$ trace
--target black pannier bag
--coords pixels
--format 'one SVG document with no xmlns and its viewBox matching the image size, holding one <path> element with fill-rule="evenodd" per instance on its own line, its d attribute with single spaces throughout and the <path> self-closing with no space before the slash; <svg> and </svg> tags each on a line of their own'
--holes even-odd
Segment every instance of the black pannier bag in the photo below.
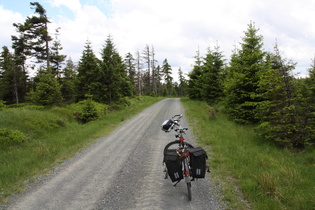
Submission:
<svg viewBox="0 0 315 210">
<path fill-rule="evenodd" d="M 190 148 L 190 165 L 193 179 L 194 178 L 205 178 L 205 174 L 207 170 L 206 159 L 208 159 L 208 157 L 205 150 L 204 149 L 200 147 L 195 147 L 197 148 Z"/>
<path fill-rule="evenodd" d="M 164 162 L 165 162 L 168 174 L 172 181 L 173 182 L 183 179 L 183 177 L 182 166 L 178 155 L 176 151 L 176 149 L 170 149 L 166 151 L 164 155 Z"/>
</svg>

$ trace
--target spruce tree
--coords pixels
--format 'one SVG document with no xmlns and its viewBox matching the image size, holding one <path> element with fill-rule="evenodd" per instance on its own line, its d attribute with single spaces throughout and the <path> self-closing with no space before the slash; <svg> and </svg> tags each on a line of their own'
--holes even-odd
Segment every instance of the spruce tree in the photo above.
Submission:
<svg viewBox="0 0 315 210">
<path fill-rule="evenodd" d="M 86 95 L 92 95 L 92 99 L 95 100 L 95 94 L 99 94 L 98 92 L 101 85 L 100 83 L 95 84 L 95 81 L 96 82 L 94 78 L 95 76 L 99 76 L 99 74 L 94 75 L 94 73 L 99 71 L 99 63 L 92 49 L 91 42 L 87 41 L 85 45 L 85 49 L 83 51 L 82 56 L 79 62 L 78 67 L 78 71 L 76 87 L 76 98 L 77 100 L 81 100 L 86 99 Z"/>
<path fill-rule="evenodd" d="M 177 92 L 179 96 L 183 97 L 187 95 L 186 94 L 188 84 L 186 78 L 185 79 L 182 69 L 181 71 L 181 67 L 179 67 L 178 71 L 179 81 L 178 88 Z"/>
<path fill-rule="evenodd" d="M 200 92 L 201 98 L 206 101 L 210 104 L 213 104 L 219 101 L 219 100 L 223 95 L 223 83 L 224 67 L 224 63 L 223 54 L 219 51 L 219 47 L 217 46 L 216 46 L 214 51 L 213 51 L 209 48 L 206 56 L 204 59 L 203 64 L 201 68 L 201 75 L 199 78 L 199 82 L 201 87 Z"/>
<path fill-rule="evenodd" d="M 306 83 L 306 90 L 302 92 L 307 92 L 308 94 L 307 98 L 307 102 L 310 108 L 309 113 L 309 118 L 312 125 L 315 125 L 315 56 L 312 60 L 312 63 L 310 68 L 308 69 L 309 73 L 309 78 L 307 78 Z M 311 136 L 310 141 L 314 146 L 315 142 L 315 128 L 313 128 L 311 132 Z"/>
<path fill-rule="evenodd" d="M 166 58 L 163 62 L 163 65 L 161 70 L 164 76 L 164 80 L 166 85 L 167 94 L 170 95 L 173 93 L 173 83 L 172 85 L 173 80 L 172 73 L 172 69 L 167 60 Z"/>
<path fill-rule="evenodd" d="M 295 68 L 296 64 L 291 61 L 287 61 L 281 56 L 277 45 L 276 44 L 274 54 L 270 54 L 270 60 L 272 64 L 270 69 L 262 73 L 259 85 L 263 101 L 259 103 L 259 110 L 258 115 L 261 120 L 259 128 L 260 133 L 264 136 L 265 139 L 274 141 L 278 144 L 298 148 L 304 147 L 306 143 L 310 141 L 313 128 L 313 126 L 310 120 L 310 109 L 305 97 L 306 89 L 299 85 L 297 81 L 292 74 L 292 72 Z"/>
<path fill-rule="evenodd" d="M 62 72 L 63 76 L 60 80 L 61 86 L 62 84 L 62 90 L 61 88 L 63 99 L 64 97 L 65 102 L 69 103 L 73 103 L 75 100 L 75 83 L 77 75 L 77 71 L 76 67 L 70 57 L 66 62 L 66 65 Z"/>
<path fill-rule="evenodd" d="M 7 102 L 7 104 L 14 104 L 19 105 L 20 102 L 24 102 L 24 101 L 26 94 L 26 88 L 25 86 L 26 82 L 26 78 L 27 78 L 18 60 L 15 56 L 15 55 L 11 53 L 7 47 L 5 46 L 2 51 L 0 55 L 0 100 L 3 100 Z"/>
<path fill-rule="evenodd" d="M 201 92 L 202 87 L 200 83 L 200 78 L 202 74 L 201 65 L 202 67 L 202 62 L 199 51 L 198 49 L 197 54 L 195 57 L 196 59 L 195 64 L 192 71 L 188 74 L 189 78 L 188 83 L 188 90 L 187 88 L 189 98 L 201 100 L 202 99 L 200 90 Z"/>
<path fill-rule="evenodd" d="M 156 83 L 157 95 L 161 96 L 163 91 L 162 82 L 162 77 L 163 75 L 161 70 L 161 66 L 159 64 L 155 69 L 155 79 Z"/>
<path fill-rule="evenodd" d="M 50 61 L 52 70 L 52 74 L 58 78 L 59 80 L 61 77 L 61 69 L 64 62 L 66 58 L 66 55 L 61 54 L 60 52 L 63 48 L 61 44 L 59 38 L 58 40 L 59 30 L 61 28 L 57 28 L 59 29 L 56 29 L 55 39 L 54 40 L 51 47 Z"/>
<path fill-rule="evenodd" d="M 111 103 L 119 101 L 123 96 L 131 96 L 133 91 L 132 85 L 128 77 L 126 68 L 121 57 L 115 48 L 114 44 L 110 35 L 109 35 L 101 52 L 102 59 L 101 62 L 101 72 L 102 74 L 100 78 L 100 83 L 102 84 L 102 88 L 101 92 L 104 98 L 107 103 Z"/>
<path fill-rule="evenodd" d="M 46 106 L 58 105 L 62 103 L 63 101 L 61 90 L 61 86 L 58 81 L 57 78 L 53 77 L 49 71 L 40 71 L 37 76 L 38 82 L 36 83 L 35 90 L 31 91 L 29 95 L 31 100 L 34 104 Z"/>
<path fill-rule="evenodd" d="M 264 71 L 268 66 L 265 61 L 264 58 L 266 54 L 262 49 L 263 45 L 263 37 L 257 34 L 258 30 L 253 23 L 250 23 L 241 44 L 241 49 L 234 52 L 231 58 L 230 65 L 225 82 L 226 108 L 231 118 L 237 122 L 247 124 L 259 122 L 256 116 L 257 109 L 256 111 L 257 103 L 262 99 L 257 98 L 259 78 L 260 72 Z"/>
</svg>

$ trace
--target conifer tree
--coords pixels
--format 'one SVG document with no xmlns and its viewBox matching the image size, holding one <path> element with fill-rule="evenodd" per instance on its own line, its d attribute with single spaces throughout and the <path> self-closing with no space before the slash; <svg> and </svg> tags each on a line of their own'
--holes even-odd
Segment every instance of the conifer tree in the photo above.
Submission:
<svg viewBox="0 0 315 210">
<path fill-rule="evenodd" d="M 161 70 L 164 76 L 164 80 L 166 85 L 167 94 L 170 95 L 173 93 L 173 83 L 172 85 L 173 80 L 172 73 L 172 69 L 167 60 L 166 58 L 163 62 L 163 65 Z"/>
<path fill-rule="evenodd" d="M 311 66 L 308 70 L 309 74 L 309 77 L 307 81 L 307 85 L 310 92 L 310 102 L 313 106 L 314 107 L 313 111 L 315 111 L 315 56 L 312 60 L 312 62 Z"/>
<path fill-rule="evenodd" d="M 189 98 L 201 100 L 202 97 L 201 96 L 200 90 L 202 89 L 200 82 L 200 78 L 202 74 L 201 65 L 202 65 L 202 61 L 201 59 L 199 49 L 197 52 L 197 55 L 195 56 L 196 60 L 193 69 L 188 75 L 189 76 L 188 87 L 187 91 L 188 91 Z"/>
<path fill-rule="evenodd" d="M 26 55 L 31 55 L 35 57 L 39 63 L 46 62 L 47 67 L 46 70 L 50 70 L 50 54 L 49 43 L 52 39 L 48 32 L 48 25 L 50 22 L 46 14 L 46 10 L 44 9 L 42 5 L 37 2 L 30 2 L 31 6 L 35 11 L 35 15 L 28 17 L 24 23 L 25 24 L 13 24 L 17 29 L 18 32 L 21 33 L 20 37 L 11 37 L 15 43 L 15 49 L 19 48 L 19 50 L 23 50 Z"/>
<path fill-rule="evenodd" d="M 309 105 L 310 109 L 308 113 L 309 115 L 310 122 L 314 125 L 315 125 L 315 56 L 312 60 L 312 63 L 310 68 L 308 69 L 309 73 L 309 79 L 308 77 L 307 82 L 306 89 L 308 89 L 302 92 L 308 92 L 307 102 Z M 313 128 L 311 132 L 311 136 L 310 141 L 314 146 L 315 142 L 315 128 Z"/>
<path fill-rule="evenodd" d="M 14 104 L 19 105 L 20 102 L 24 102 L 24 99 L 26 95 L 26 90 L 25 86 L 26 82 L 26 76 L 23 71 L 21 65 L 18 65 L 18 62 L 15 56 L 9 50 L 5 45 L 0 55 L 0 100 L 4 100 L 5 101 L 9 104 Z"/>
<path fill-rule="evenodd" d="M 156 83 L 157 95 L 162 95 L 163 88 L 162 85 L 162 79 L 163 73 L 161 71 L 161 67 L 159 64 L 155 69 L 155 79 Z"/>
<path fill-rule="evenodd" d="M 66 62 L 66 65 L 64 69 L 63 70 L 63 76 L 60 80 L 61 86 L 62 84 L 62 90 L 61 88 L 63 99 L 64 97 L 65 102 L 70 103 L 74 102 L 75 100 L 75 83 L 77 75 L 77 71 L 76 67 L 70 57 Z"/>
<path fill-rule="evenodd" d="M 187 81 L 183 74 L 183 70 L 182 72 L 181 67 L 179 67 L 178 71 L 179 81 L 178 88 L 177 92 L 179 96 L 184 97 L 182 96 L 186 96 L 186 92 L 188 84 L 187 85 Z"/>
<path fill-rule="evenodd" d="M 51 47 L 50 61 L 52 70 L 52 74 L 58 78 L 59 80 L 61 77 L 61 71 L 62 65 L 64 62 L 66 58 L 66 55 L 62 55 L 60 52 L 63 48 L 58 38 L 59 34 L 59 30 L 61 28 L 59 28 L 57 29 L 56 30 L 55 38 L 54 40 Z"/>
<path fill-rule="evenodd" d="M 37 76 L 38 82 L 36 83 L 35 90 L 30 91 L 30 98 L 31 100 L 34 104 L 46 106 L 57 105 L 61 104 L 63 101 L 61 90 L 61 86 L 58 81 L 57 78 L 53 77 L 49 71 L 40 71 Z"/>
<path fill-rule="evenodd" d="M 257 34 L 258 30 L 253 23 L 250 23 L 241 44 L 241 49 L 234 52 L 231 58 L 230 65 L 225 82 L 226 108 L 231 118 L 237 122 L 246 124 L 251 123 L 257 123 L 256 111 L 257 103 L 261 100 L 257 96 L 258 91 L 259 73 L 265 70 L 268 66 L 264 59 L 266 53 L 262 50 L 263 44 L 263 37 Z"/>
<path fill-rule="evenodd" d="M 203 64 L 201 68 L 201 75 L 199 78 L 199 82 L 202 87 L 200 90 L 200 94 L 203 100 L 207 101 L 207 103 L 212 104 L 218 102 L 219 100 L 223 95 L 223 80 L 224 62 L 222 53 L 219 50 L 219 46 L 216 46 L 214 51 L 213 51 L 209 48 L 206 56 L 204 59 Z"/>
<path fill-rule="evenodd" d="M 263 101 L 260 102 L 258 107 L 259 109 L 258 115 L 260 119 L 259 131 L 263 135 L 265 139 L 277 142 L 278 144 L 298 148 L 304 147 L 307 142 L 312 138 L 313 126 L 310 120 L 310 112 L 308 103 L 307 103 L 305 95 L 306 89 L 301 87 L 299 88 L 296 80 L 292 74 L 292 70 L 294 69 L 296 64 L 291 61 L 287 61 L 281 57 L 277 44 L 274 53 L 270 55 L 271 67 L 268 71 L 262 72 L 259 87 Z"/>
<path fill-rule="evenodd" d="M 79 62 L 78 67 L 78 72 L 76 88 L 76 98 L 77 100 L 81 100 L 86 99 L 86 95 L 92 95 L 94 101 L 96 99 L 94 95 L 100 94 L 99 91 L 99 86 L 101 86 L 101 84 L 97 83 L 95 85 L 95 77 L 101 75 L 94 72 L 99 72 L 99 62 L 94 53 L 92 49 L 91 42 L 87 41 L 85 45 L 85 49 L 83 51 L 82 56 Z"/>
<path fill-rule="evenodd" d="M 103 85 L 101 93 L 104 95 L 104 98 L 107 103 L 110 103 L 118 101 L 124 96 L 131 96 L 133 91 L 131 83 L 128 77 L 126 68 L 121 57 L 116 50 L 114 44 L 110 35 L 109 35 L 101 52 L 102 59 L 101 64 L 101 74 L 102 72 L 100 83 Z"/>
</svg>

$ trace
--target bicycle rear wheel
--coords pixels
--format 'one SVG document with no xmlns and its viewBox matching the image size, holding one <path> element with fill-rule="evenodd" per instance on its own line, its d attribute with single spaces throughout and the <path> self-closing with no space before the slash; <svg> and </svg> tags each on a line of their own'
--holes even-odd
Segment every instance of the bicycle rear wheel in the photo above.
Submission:
<svg viewBox="0 0 315 210">
<path fill-rule="evenodd" d="M 174 141 L 173 141 L 167 144 L 164 149 L 164 155 L 170 147 L 171 148 L 173 147 L 171 146 L 176 146 L 181 144 L 182 142 L 180 140 L 176 140 Z M 186 142 L 185 143 L 186 145 L 191 148 L 194 148 L 192 145 Z"/>
</svg>

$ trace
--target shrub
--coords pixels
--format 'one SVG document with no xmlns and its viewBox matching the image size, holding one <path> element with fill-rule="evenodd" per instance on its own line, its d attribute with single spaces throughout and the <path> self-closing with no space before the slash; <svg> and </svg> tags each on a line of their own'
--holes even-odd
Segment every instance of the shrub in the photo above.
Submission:
<svg viewBox="0 0 315 210">
<path fill-rule="evenodd" d="M 0 110 L 7 108 L 6 107 L 6 102 L 2 100 L 0 100 Z"/>
<path fill-rule="evenodd" d="M 218 111 L 217 109 L 211 106 L 207 105 L 206 104 L 205 110 L 206 110 L 209 117 L 209 118 L 214 120 L 217 119 Z"/>
<path fill-rule="evenodd" d="M 50 74 L 41 72 L 38 77 L 39 81 L 36 86 L 36 89 L 32 91 L 29 93 L 31 101 L 35 104 L 38 105 L 49 106 L 59 104 L 63 101 L 62 100 L 61 85 L 59 84 L 57 79 Z"/>
<path fill-rule="evenodd" d="M 26 141 L 26 136 L 21 132 L 17 130 L 10 130 L 5 128 L 1 128 L 3 129 L 0 129 L 0 146 L 8 146 L 20 144 Z"/>
<path fill-rule="evenodd" d="M 85 100 L 81 103 L 83 104 L 82 113 L 80 113 L 80 117 L 79 118 L 81 122 L 85 123 L 98 119 L 99 115 L 95 105 L 94 103 L 95 103 L 92 99 L 89 99 Z"/>
</svg>

